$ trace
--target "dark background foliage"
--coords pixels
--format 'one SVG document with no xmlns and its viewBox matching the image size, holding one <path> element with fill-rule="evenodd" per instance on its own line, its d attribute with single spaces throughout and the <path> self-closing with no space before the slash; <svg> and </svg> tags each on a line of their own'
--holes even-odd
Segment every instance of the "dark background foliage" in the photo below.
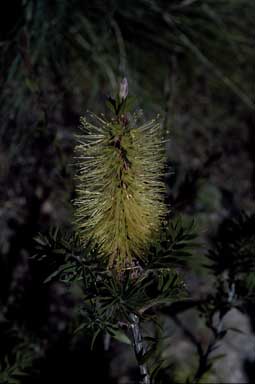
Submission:
<svg viewBox="0 0 255 384">
<path fill-rule="evenodd" d="M 58 240 L 53 228 L 60 228 L 64 234 L 72 233 L 72 201 L 74 197 L 73 160 L 74 135 L 78 130 L 79 118 L 87 109 L 104 113 L 106 96 L 112 95 L 123 75 L 128 78 L 130 94 L 137 96 L 137 108 L 142 107 L 148 119 L 160 112 L 168 144 L 167 203 L 171 206 L 172 216 L 182 215 L 184 220 L 195 219 L 199 236 L 210 252 L 200 248 L 195 251 L 196 257 L 184 267 L 187 285 L 192 297 L 202 299 L 212 285 L 213 277 L 228 271 L 231 282 L 237 284 L 238 295 L 247 299 L 234 305 L 250 316 L 254 332 L 254 286 L 253 281 L 254 257 L 254 153 L 255 144 L 254 123 L 254 85 L 255 79 L 254 30 L 255 4 L 253 0 L 176 0 L 170 1 L 144 0 L 132 1 L 24 0 L 11 2 L 11 8 L 0 11 L 3 18 L 0 41 L 0 279 L 0 383 L 45 383 L 54 379 L 58 382 L 78 381 L 79 376 L 89 377 L 111 383 L 119 383 L 127 373 L 130 380 L 135 380 L 136 369 L 132 363 L 126 364 L 126 369 L 117 369 L 114 363 L 123 348 L 117 342 L 106 352 L 102 343 L 95 343 L 95 349 L 91 352 L 89 335 L 81 333 L 73 340 L 73 322 L 79 322 L 74 313 L 80 299 L 79 293 L 67 291 L 63 282 L 54 280 L 45 284 L 45 279 L 61 267 L 68 258 L 76 255 L 68 234 Z M 216 311 L 225 311 L 225 301 L 220 302 L 213 292 L 210 303 Z M 48 239 L 41 253 L 35 240 L 39 232 Z M 247 375 L 252 383 L 252 359 L 245 363 Z M 165 369 L 160 378 L 163 383 L 170 379 L 172 370 Z M 210 310 L 202 306 L 200 311 L 210 317 Z M 171 316 L 171 310 L 165 309 L 165 317 Z M 199 349 L 201 365 L 205 355 Z M 222 293 L 220 282 L 215 289 Z M 249 271 L 248 281 L 242 277 Z M 124 353 L 120 366 L 125 365 Z M 42 260 L 32 257 L 39 254 Z M 158 254 L 165 254 L 163 247 Z M 208 253 L 208 259 L 200 256 Z"/>
</svg>

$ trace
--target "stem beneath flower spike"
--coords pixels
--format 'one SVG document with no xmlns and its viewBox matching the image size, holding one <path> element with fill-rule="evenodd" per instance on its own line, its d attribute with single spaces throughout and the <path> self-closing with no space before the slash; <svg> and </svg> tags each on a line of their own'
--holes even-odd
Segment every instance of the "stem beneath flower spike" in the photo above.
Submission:
<svg viewBox="0 0 255 384">
<path fill-rule="evenodd" d="M 138 316 L 132 313 L 130 316 L 131 321 L 131 325 L 130 327 L 132 332 L 133 342 L 134 349 L 137 360 L 142 378 L 141 384 L 150 384 L 150 379 L 147 368 L 145 364 L 140 364 L 139 359 L 141 355 L 142 350 L 144 349 L 141 331 L 139 324 L 139 320 Z"/>
</svg>

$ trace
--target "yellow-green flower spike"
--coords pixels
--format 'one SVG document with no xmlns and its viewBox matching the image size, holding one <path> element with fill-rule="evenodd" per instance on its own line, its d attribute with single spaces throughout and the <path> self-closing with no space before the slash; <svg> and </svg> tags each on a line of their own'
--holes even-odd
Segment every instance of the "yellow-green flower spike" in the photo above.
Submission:
<svg viewBox="0 0 255 384">
<path fill-rule="evenodd" d="M 119 273 L 131 265 L 134 260 L 144 257 L 148 245 L 159 229 L 160 223 L 166 212 L 164 201 L 165 186 L 163 180 L 165 157 L 165 146 L 161 134 L 161 128 L 159 122 L 155 119 L 137 126 L 137 120 L 135 115 L 118 115 L 113 119 L 108 121 L 103 115 L 98 116 L 91 113 L 81 119 L 82 134 L 77 137 L 76 151 L 78 164 L 77 183 L 77 197 L 75 201 L 75 223 L 81 239 L 84 243 L 91 242 L 99 247 L 100 254 L 106 262 L 108 268 L 114 269 Z"/>
</svg>

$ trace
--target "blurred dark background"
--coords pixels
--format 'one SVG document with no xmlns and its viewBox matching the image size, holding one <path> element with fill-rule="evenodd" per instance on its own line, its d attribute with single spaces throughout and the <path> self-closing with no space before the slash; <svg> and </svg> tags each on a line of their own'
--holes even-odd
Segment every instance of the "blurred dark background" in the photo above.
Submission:
<svg viewBox="0 0 255 384">
<path fill-rule="evenodd" d="M 80 375 L 94 375 L 94 381 L 104 379 L 104 383 L 122 383 L 123 371 L 115 372 L 110 361 L 116 350 L 107 355 L 99 348 L 92 353 L 82 338 L 73 346 L 68 328 L 75 304 L 75 298 L 67 294 L 61 284 L 43 286 L 48 271 L 31 260 L 34 253 L 34 238 L 38 232 L 46 232 L 52 227 L 70 228 L 72 220 L 72 201 L 74 197 L 73 160 L 74 134 L 78 131 L 79 118 L 87 109 L 104 113 L 104 102 L 107 96 L 114 94 L 122 77 L 127 76 L 129 83 L 129 93 L 137 97 L 137 108 L 142 108 L 148 119 L 160 113 L 166 137 L 170 139 L 167 149 L 169 173 L 167 180 L 169 203 L 174 211 L 194 218 L 206 242 L 215 233 L 221 221 L 242 211 L 253 212 L 255 204 L 254 174 L 255 140 L 254 126 L 255 38 L 254 32 L 255 6 L 254 0 L 174 0 L 170 1 L 144 0 L 81 1 L 75 0 L 25 0 L 13 1 L 1 11 L 0 62 L 0 338 L 0 383 L 45 383 L 52 378 L 59 382 L 79 381 Z M 31 354 L 35 357 L 31 364 Z"/>
</svg>

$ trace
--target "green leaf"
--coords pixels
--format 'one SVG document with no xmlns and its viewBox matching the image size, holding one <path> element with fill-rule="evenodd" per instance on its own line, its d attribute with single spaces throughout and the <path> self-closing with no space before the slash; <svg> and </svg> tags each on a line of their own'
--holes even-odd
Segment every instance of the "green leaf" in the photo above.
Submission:
<svg viewBox="0 0 255 384">
<path fill-rule="evenodd" d="M 86 323 L 83 323 L 77 327 L 74 331 L 74 335 L 75 334 L 79 332 L 84 329 L 87 325 Z"/>
<path fill-rule="evenodd" d="M 63 271 L 67 270 L 69 268 L 65 265 L 63 266 L 62 266 L 55 271 L 46 278 L 43 282 L 45 284 L 51 281 L 56 277 L 60 275 Z"/>
<path fill-rule="evenodd" d="M 93 350 L 96 339 L 101 331 L 101 329 L 98 329 L 94 334 L 92 340 L 91 345 L 90 349 L 91 347 L 91 350 Z"/>
<path fill-rule="evenodd" d="M 128 112 L 130 112 L 131 111 L 133 107 L 135 102 L 136 102 L 136 98 L 132 96 L 127 96 L 127 98 L 121 103 L 118 114 L 122 114 Z"/>
<path fill-rule="evenodd" d="M 128 337 L 123 331 L 119 330 L 113 330 L 112 334 L 111 334 L 113 338 L 121 342 L 126 344 L 131 345 L 132 343 L 130 339 Z"/>
</svg>

